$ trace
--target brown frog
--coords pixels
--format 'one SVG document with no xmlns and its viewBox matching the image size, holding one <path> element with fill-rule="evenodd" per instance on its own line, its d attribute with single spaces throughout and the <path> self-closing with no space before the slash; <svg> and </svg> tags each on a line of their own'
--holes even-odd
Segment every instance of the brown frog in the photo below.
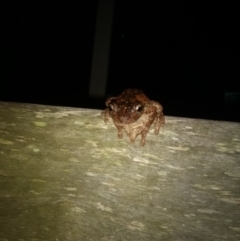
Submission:
<svg viewBox="0 0 240 241">
<path fill-rule="evenodd" d="M 159 102 L 150 100 L 141 90 L 135 89 L 127 89 L 121 94 L 115 97 L 112 97 L 106 100 L 106 104 L 107 108 L 102 112 L 103 114 L 105 123 L 108 122 L 110 117 L 111 117 L 114 123 L 118 130 L 118 137 L 123 139 L 123 130 L 125 130 L 131 142 L 134 142 L 137 136 L 141 134 L 141 140 L 140 145 L 145 145 L 146 136 L 152 124 L 154 123 L 154 131 L 157 135 L 161 126 L 165 124 L 165 119 L 163 113 L 163 108 Z"/>
</svg>

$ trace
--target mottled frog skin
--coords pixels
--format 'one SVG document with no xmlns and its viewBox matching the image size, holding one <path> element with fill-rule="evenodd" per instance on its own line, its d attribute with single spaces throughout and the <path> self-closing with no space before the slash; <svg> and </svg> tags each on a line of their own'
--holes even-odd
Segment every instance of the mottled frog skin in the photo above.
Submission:
<svg viewBox="0 0 240 241">
<path fill-rule="evenodd" d="M 165 125 L 165 120 L 163 112 L 163 107 L 159 102 L 150 100 L 141 90 L 135 89 L 127 89 L 121 94 L 115 97 L 112 97 L 106 100 L 106 104 L 107 108 L 102 111 L 105 123 L 111 118 L 118 130 L 118 137 L 123 139 L 123 130 L 125 130 L 131 142 L 134 142 L 137 136 L 141 135 L 141 140 L 140 145 L 145 146 L 146 136 L 153 123 L 155 135 L 159 133 L 160 126 Z"/>
</svg>

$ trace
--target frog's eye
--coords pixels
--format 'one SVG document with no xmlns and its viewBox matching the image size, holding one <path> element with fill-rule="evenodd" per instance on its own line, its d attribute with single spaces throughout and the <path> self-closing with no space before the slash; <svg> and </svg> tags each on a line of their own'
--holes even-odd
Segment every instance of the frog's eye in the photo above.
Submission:
<svg viewBox="0 0 240 241">
<path fill-rule="evenodd" d="M 113 105 L 111 103 L 108 107 L 111 112 L 113 109 Z"/>
<path fill-rule="evenodd" d="M 136 111 L 141 112 L 143 110 L 143 106 L 140 104 L 139 104 L 135 107 Z"/>
<path fill-rule="evenodd" d="M 108 107 L 110 111 L 112 111 L 116 112 L 117 110 L 118 109 L 116 104 L 110 104 Z"/>
</svg>

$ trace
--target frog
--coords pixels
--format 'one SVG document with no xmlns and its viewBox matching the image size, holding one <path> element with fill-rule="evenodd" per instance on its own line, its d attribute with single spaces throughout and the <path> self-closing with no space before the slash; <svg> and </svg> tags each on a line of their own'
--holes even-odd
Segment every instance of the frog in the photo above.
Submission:
<svg viewBox="0 0 240 241">
<path fill-rule="evenodd" d="M 111 118 L 118 131 L 117 137 L 121 139 L 123 138 L 123 131 L 125 131 L 128 137 L 130 142 L 135 142 L 135 139 L 139 136 L 141 136 L 140 145 L 144 146 L 146 142 L 146 137 L 149 131 L 151 126 L 153 126 L 155 134 L 159 134 L 160 127 L 165 125 L 165 118 L 163 112 L 163 108 L 161 104 L 157 101 L 150 100 L 140 89 L 129 89 L 131 88 L 125 90 L 119 95 L 115 97 L 111 97 L 107 99 L 105 103 L 107 108 L 102 111 L 102 115 L 105 123 L 108 123 Z"/>
</svg>

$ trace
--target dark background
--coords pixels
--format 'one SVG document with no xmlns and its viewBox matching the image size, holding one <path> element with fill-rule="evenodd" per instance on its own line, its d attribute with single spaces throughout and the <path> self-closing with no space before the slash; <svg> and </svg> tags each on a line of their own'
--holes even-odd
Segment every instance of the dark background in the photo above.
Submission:
<svg viewBox="0 0 240 241">
<path fill-rule="evenodd" d="M 92 108 L 98 108 L 103 109 L 107 97 L 120 94 L 125 88 L 140 88 L 152 99 L 161 101 L 166 115 L 181 116 L 219 120 L 240 121 L 239 61 L 239 50 L 240 40 L 238 36 L 240 27 L 238 19 L 239 7 L 230 1 L 220 0 L 216 1 L 202 0 L 188 1 L 178 0 L 160 1 L 153 3 L 149 1 L 144 3 L 124 0 L 116 0 L 115 5 L 110 52 L 109 72 L 107 81 L 106 94 L 104 98 L 95 99 L 88 97 L 95 28 L 96 24 L 97 0 L 83 3 L 40 2 L 16 3 L 0 3 L 0 29 L 1 33 L 0 61 L 0 100 Z"/>
</svg>

